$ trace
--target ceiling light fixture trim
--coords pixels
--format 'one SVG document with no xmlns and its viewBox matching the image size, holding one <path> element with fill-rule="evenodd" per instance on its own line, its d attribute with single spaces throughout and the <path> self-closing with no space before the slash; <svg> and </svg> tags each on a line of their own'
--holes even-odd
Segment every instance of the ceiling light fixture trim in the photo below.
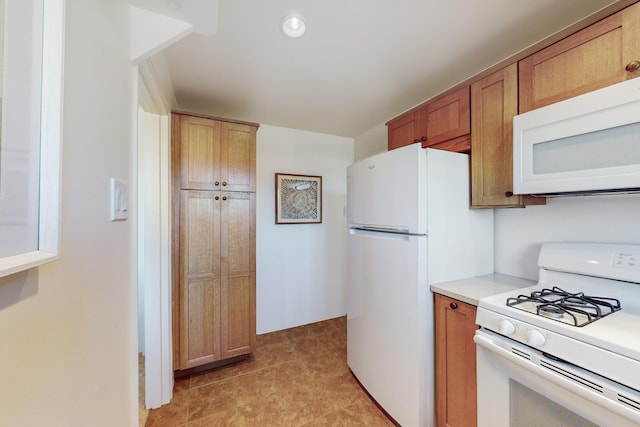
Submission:
<svg viewBox="0 0 640 427">
<path fill-rule="evenodd" d="M 296 14 L 288 14 L 281 19 L 280 25 L 281 31 L 287 36 L 292 38 L 296 38 L 300 37 L 305 33 L 306 29 L 306 24 L 303 18 Z"/>
</svg>

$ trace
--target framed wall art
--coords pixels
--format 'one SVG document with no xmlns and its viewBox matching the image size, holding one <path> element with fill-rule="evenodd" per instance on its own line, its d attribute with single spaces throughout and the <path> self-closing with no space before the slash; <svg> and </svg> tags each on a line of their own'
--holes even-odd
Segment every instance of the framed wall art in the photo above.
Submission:
<svg viewBox="0 0 640 427">
<path fill-rule="evenodd" d="M 276 173 L 276 224 L 297 224 L 322 223 L 322 176 L 316 176 Z"/>
</svg>

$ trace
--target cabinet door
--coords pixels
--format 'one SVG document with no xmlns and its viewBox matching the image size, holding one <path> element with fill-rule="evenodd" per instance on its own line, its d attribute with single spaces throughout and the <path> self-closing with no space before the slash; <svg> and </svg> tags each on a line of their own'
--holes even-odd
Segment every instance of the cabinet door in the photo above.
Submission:
<svg viewBox="0 0 640 427">
<path fill-rule="evenodd" d="M 520 61 L 519 65 L 520 113 L 528 111 L 620 82 L 640 75 L 640 3 L 636 3 Z"/>
<path fill-rule="evenodd" d="M 426 133 L 427 137 L 425 142 L 423 142 L 423 147 L 431 147 L 445 149 L 452 151 L 468 151 L 470 147 L 469 145 L 470 121 L 470 104 L 469 87 L 464 87 L 444 97 L 428 103 L 423 108 L 423 120 L 426 124 Z M 449 142 L 446 146 L 442 145 L 445 141 Z"/>
<path fill-rule="evenodd" d="M 221 266 L 222 272 L 221 295 L 221 346 L 222 358 L 226 358 L 250 353 L 255 346 L 255 194 L 244 192 L 221 192 L 221 215 Z"/>
<path fill-rule="evenodd" d="M 475 345 L 473 337 L 477 328 L 475 324 L 476 307 L 435 293 L 435 331 L 436 411 L 437 427 L 473 427 L 477 425 L 476 356 Z"/>
<path fill-rule="evenodd" d="M 517 114 L 517 64 L 513 64 L 471 85 L 472 130 L 471 135 L 471 207 L 522 207 L 529 204 L 546 204 L 546 198 L 513 195 L 513 116 Z"/>
<path fill-rule="evenodd" d="M 398 148 L 418 142 L 426 140 L 426 135 L 422 127 L 421 116 L 420 111 L 411 111 L 387 123 L 388 131 L 388 150 L 390 150 Z"/>
<path fill-rule="evenodd" d="M 471 186 L 472 190 L 471 203 L 473 207 L 492 206 L 520 206 L 519 197 L 512 195 L 513 186 L 512 161 L 513 152 L 512 141 L 512 117 L 517 114 L 517 72 L 516 63 L 471 85 L 472 121 L 471 158 Z"/>
<path fill-rule="evenodd" d="M 221 178 L 220 163 L 221 152 L 220 151 L 221 123 L 211 119 L 182 115 L 180 119 L 180 168 L 181 184 L 179 188 L 199 190 L 213 190 L 218 189 Z"/>
<path fill-rule="evenodd" d="M 256 128 L 252 126 L 242 124 L 222 122 L 221 127 L 221 183 L 220 189 L 226 191 L 255 191 L 256 147 Z"/>
<path fill-rule="evenodd" d="M 220 286 L 221 279 L 220 258 L 220 200 L 215 198 L 219 192 L 180 190 L 180 260 L 179 307 L 180 329 L 179 352 L 180 356 L 179 369 L 185 369 L 213 362 L 220 359 Z"/>
</svg>

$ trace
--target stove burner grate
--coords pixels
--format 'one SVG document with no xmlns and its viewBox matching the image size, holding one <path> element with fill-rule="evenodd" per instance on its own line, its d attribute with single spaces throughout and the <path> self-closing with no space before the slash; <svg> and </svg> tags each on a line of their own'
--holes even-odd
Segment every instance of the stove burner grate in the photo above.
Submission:
<svg viewBox="0 0 640 427">
<path fill-rule="evenodd" d="M 553 304 L 544 304 L 537 307 L 537 314 L 542 315 L 553 318 L 563 318 L 565 311 L 564 309 Z"/>
<path fill-rule="evenodd" d="M 583 292 L 571 293 L 555 286 L 551 289 L 544 289 L 533 292 L 529 295 L 521 295 L 507 299 L 506 304 L 532 313 L 579 327 L 584 326 L 621 309 L 621 305 L 619 300 L 612 298 L 593 296 L 586 296 Z"/>
</svg>

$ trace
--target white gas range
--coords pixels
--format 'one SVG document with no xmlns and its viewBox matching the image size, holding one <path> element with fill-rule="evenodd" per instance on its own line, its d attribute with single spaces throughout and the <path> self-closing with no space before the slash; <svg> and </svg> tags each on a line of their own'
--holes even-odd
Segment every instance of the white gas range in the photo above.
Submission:
<svg viewBox="0 0 640 427">
<path fill-rule="evenodd" d="M 539 258 L 539 281 L 535 286 L 480 299 L 476 321 L 481 326 L 474 339 L 477 345 L 478 397 L 478 423 L 479 427 L 522 426 L 640 426 L 640 245 L 587 244 L 583 243 L 549 243 L 542 246 Z"/>
</svg>

